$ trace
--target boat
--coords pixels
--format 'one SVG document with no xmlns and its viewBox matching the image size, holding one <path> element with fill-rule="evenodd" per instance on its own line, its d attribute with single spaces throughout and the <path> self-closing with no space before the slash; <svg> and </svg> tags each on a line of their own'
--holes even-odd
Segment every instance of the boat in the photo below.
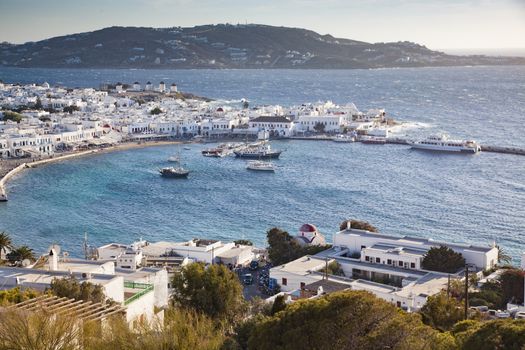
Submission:
<svg viewBox="0 0 525 350">
<path fill-rule="evenodd" d="M 182 149 L 187 150 L 191 150 L 191 148 L 189 147 L 185 147 Z"/>
<path fill-rule="evenodd" d="M 365 144 L 386 144 L 386 138 L 382 137 L 367 136 L 363 136 L 362 138 L 361 136 L 361 142 Z"/>
<path fill-rule="evenodd" d="M 159 170 L 161 176 L 169 178 L 187 178 L 190 172 L 190 171 L 181 167 L 166 167 Z"/>
<path fill-rule="evenodd" d="M 282 151 L 278 150 L 273 150 L 269 144 L 263 144 L 255 146 L 248 146 L 244 148 L 239 150 L 235 150 L 234 153 L 237 158 L 254 159 L 275 159 L 279 157 Z"/>
<path fill-rule="evenodd" d="M 180 157 L 176 155 L 174 155 L 168 158 L 169 163 L 170 162 L 178 162 L 180 161 Z"/>
<path fill-rule="evenodd" d="M 222 150 L 218 148 L 208 148 L 201 151 L 202 155 L 206 157 L 217 157 L 217 158 L 222 156 Z"/>
<path fill-rule="evenodd" d="M 409 142 L 412 148 L 417 149 L 435 151 L 453 152 L 470 153 L 477 153 L 481 151 L 480 145 L 476 142 L 472 140 L 465 140 L 449 139 L 446 134 L 437 135 L 431 136 L 423 140 Z"/>
<path fill-rule="evenodd" d="M 356 137 L 354 135 L 350 134 L 339 134 L 332 138 L 332 141 L 337 142 L 347 143 L 350 142 L 354 142 L 356 141 Z"/>
<path fill-rule="evenodd" d="M 252 161 L 248 161 L 246 169 L 247 168 L 248 170 L 257 171 L 274 172 L 275 170 L 273 165 L 271 162 L 256 160 Z"/>
</svg>

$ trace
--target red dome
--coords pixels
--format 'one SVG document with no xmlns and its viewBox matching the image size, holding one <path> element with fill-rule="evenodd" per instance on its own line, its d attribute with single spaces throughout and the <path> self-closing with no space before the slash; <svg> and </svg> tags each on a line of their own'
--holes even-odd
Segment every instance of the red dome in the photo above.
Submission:
<svg viewBox="0 0 525 350">
<path fill-rule="evenodd" d="M 302 225 L 299 230 L 301 232 L 317 232 L 317 228 L 314 225 L 310 224 L 307 223 Z"/>
</svg>

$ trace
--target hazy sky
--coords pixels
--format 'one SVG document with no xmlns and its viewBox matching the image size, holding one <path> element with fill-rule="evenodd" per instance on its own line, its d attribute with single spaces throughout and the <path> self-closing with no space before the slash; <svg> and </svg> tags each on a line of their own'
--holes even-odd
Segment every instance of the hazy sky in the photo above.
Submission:
<svg viewBox="0 0 525 350">
<path fill-rule="evenodd" d="M 187 26 L 214 23 L 255 23 L 306 28 L 325 34 L 371 42 L 408 40 L 424 44 L 433 49 L 494 48 L 525 48 L 525 0 L 317 0 L 114 0 L 67 1 L 53 0 L 0 0 L 0 41 L 19 43 L 43 39 L 54 36 L 94 30 L 114 25 L 125 26 L 150 26 L 154 27 Z"/>
</svg>

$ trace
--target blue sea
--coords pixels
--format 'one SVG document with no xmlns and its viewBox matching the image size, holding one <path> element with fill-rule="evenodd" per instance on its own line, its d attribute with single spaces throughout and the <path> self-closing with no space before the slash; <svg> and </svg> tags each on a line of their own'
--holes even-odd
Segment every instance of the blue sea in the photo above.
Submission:
<svg viewBox="0 0 525 350">
<path fill-rule="evenodd" d="M 157 168 L 168 165 L 165 160 L 177 150 L 177 146 L 164 146 L 100 154 L 31 169 L 12 180 L 8 185 L 9 202 L 0 204 L 0 229 L 9 232 L 17 244 L 28 244 L 40 252 L 55 242 L 75 256 L 82 255 L 81 244 L 85 231 L 93 246 L 115 241 L 125 243 L 141 237 L 147 240 L 182 240 L 199 237 L 227 240 L 246 238 L 264 247 L 266 230 L 276 225 L 294 234 L 304 222 L 314 223 L 329 240 L 343 218 L 368 220 L 384 233 L 428 237 L 438 240 L 487 245 L 495 241 L 514 257 L 516 264 L 525 245 L 525 156 L 488 153 L 464 155 L 421 152 L 402 145 L 344 144 L 320 141 L 274 141 L 273 146 L 284 150 L 274 175 L 246 171 L 244 161 L 232 158 L 216 159 L 202 157 L 199 150 L 210 145 L 190 145 L 191 150 L 181 150 L 185 164 L 192 170 L 188 180 L 165 180 L 158 175 Z M 245 97 L 251 105 L 272 104 L 290 105 L 328 100 L 338 103 L 354 102 L 360 109 L 385 108 L 390 116 L 408 123 L 399 136 L 421 136 L 445 131 L 453 137 L 475 139 L 484 144 L 525 147 L 525 67 L 463 67 L 363 70 L 111 70 L 17 69 L 0 67 L 0 79 L 6 82 L 46 82 L 71 87 L 96 87 L 105 82 L 176 82 L 180 90 L 216 99 L 221 103 L 237 104 Z"/>
</svg>

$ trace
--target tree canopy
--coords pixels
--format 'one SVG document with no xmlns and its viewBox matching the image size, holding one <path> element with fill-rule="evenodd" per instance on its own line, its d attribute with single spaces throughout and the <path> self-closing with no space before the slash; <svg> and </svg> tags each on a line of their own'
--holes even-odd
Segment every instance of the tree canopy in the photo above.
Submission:
<svg viewBox="0 0 525 350">
<path fill-rule="evenodd" d="M 23 115 L 19 113 L 11 111 L 3 111 L 3 120 L 6 121 L 10 120 L 15 122 L 18 123 L 23 119 Z"/>
<path fill-rule="evenodd" d="M 215 319 L 224 320 L 233 323 L 239 320 L 245 308 L 245 304 L 242 292 L 243 289 L 236 274 L 223 265 L 216 265 L 206 266 L 202 263 L 193 263 L 184 267 L 180 273 L 176 274 L 173 280 L 173 290 L 174 288 L 173 300 L 179 305 L 183 307 L 187 307 L 203 313 Z"/>
<path fill-rule="evenodd" d="M 349 221 L 350 223 L 350 227 L 354 229 L 366 230 L 372 232 L 378 232 L 378 230 L 376 227 L 365 221 L 350 219 L 348 219 L 341 222 L 340 227 L 340 231 L 347 229 Z"/>
<path fill-rule="evenodd" d="M 310 245 L 302 246 L 287 232 L 276 227 L 267 231 L 268 251 L 268 255 L 271 262 L 275 265 L 281 265 L 306 255 L 314 255 L 331 247 L 328 245 Z"/>
<path fill-rule="evenodd" d="M 512 269 L 508 269 L 499 276 L 499 282 L 500 282 L 503 300 L 505 303 L 512 302 L 518 304 L 523 304 L 524 300 L 524 285 L 525 271 L 518 269 L 514 268 Z"/>
<path fill-rule="evenodd" d="M 423 317 L 423 322 L 441 331 L 448 331 L 453 327 L 455 323 L 464 319 L 464 310 L 459 302 L 455 298 L 449 297 L 443 292 L 429 297 L 426 303 L 421 309 L 421 313 Z"/>
<path fill-rule="evenodd" d="M 9 262 L 14 263 L 20 262 L 27 259 L 27 260 L 34 261 L 36 260 L 33 249 L 32 249 L 25 245 L 15 248 L 13 248 L 6 256 Z"/>
<path fill-rule="evenodd" d="M 409 314 L 400 310 L 391 304 L 363 291 L 345 291 L 330 294 L 321 298 L 299 301 L 287 306 L 284 310 L 264 319 L 252 328 L 248 341 L 248 348 L 264 350 L 277 349 L 432 349 L 451 348 L 454 344 L 454 340 L 449 334 L 442 334 L 423 324 L 418 314 Z"/>
<path fill-rule="evenodd" d="M 150 111 L 151 116 L 152 115 L 157 115 L 162 113 L 163 111 L 158 107 L 156 107 L 154 108 Z"/>
<path fill-rule="evenodd" d="M 458 343 L 459 349 L 470 350 L 491 350 L 496 349 L 517 350 L 521 350 L 525 348 L 525 320 L 502 319 L 482 322 L 470 320 L 461 322 L 455 325 L 452 332 Z"/>
<path fill-rule="evenodd" d="M 54 278 L 51 283 L 49 290 L 55 295 L 59 297 L 63 297 L 72 298 L 78 300 L 90 301 L 94 303 L 103 303 L 105 300 L 105 295 L 101 285 L 95 284 L 88 281 L 84 281 L 81 283 L 73 276 L 66 278 Z"/>
<path fill-rule="evenodd" d="M 423 259 L 422 264 L 423 269 L 433 271 L 443 272 L 448 273 L 453 273 L 457 272 L 460 268 L 465 266 L 465 260 L 461 253 L 457 253 L 448 247 L 444 246 L 438 247 L 432 247 L 425 255 Z"/>
</svg>

